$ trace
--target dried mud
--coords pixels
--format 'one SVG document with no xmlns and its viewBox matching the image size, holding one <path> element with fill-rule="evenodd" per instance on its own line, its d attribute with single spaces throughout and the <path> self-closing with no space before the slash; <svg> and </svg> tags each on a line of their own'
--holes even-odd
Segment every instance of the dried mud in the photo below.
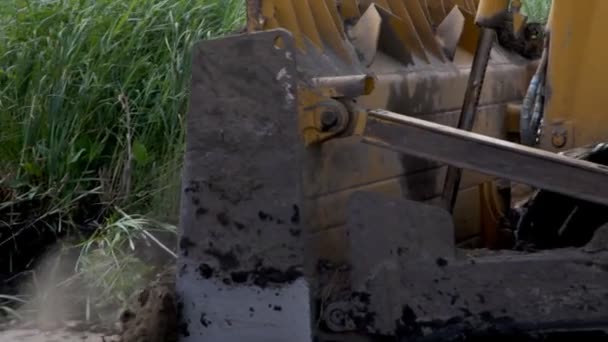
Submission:
<svg viewBox="0 0 608 342">
<path fill-rule="evenodd" d="M 178 310 L 176 304 L 174 279 L 173 278 L 173 271 L 167 271 L 156 281 L 146 288 L 141 291 L 135 299 L 130 307 L 121 314 L 120 319 L 121 330 L 119 342 L 176 342 L 178 329 L 177 322 Z"/>
</svg>

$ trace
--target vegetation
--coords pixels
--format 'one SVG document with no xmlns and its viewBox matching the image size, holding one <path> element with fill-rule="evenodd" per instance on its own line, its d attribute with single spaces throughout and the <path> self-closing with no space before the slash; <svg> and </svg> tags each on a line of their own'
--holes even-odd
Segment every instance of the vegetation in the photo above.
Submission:
<svg viewBox="0 0 608 342">
<path fill-rule="evenodd" d="M 174 223 L 177 212 L 180 162 L 182 157 L 184 136 L 183 119 L 186 109 L 191 47 L 198 40 L 224 34 L 243 26 L 244 8 L 242 0 L 16 0 L 0 2 L 0 247 L 12 244 L 19 250 L 19 236 L 27 236 L 27 242 L 33 238 L 28 232 L 74 237 L 71 241 L 84 241 L 77 268 L 84 274 L 94 272 L 103 296 L 120 284 L 120 274 L 133 271 L 128 267 L 138 240 L 150 241 L 170 252 L 151 232 L 155 229 L 174 232 L 174 226 L 158 222 Z M 109 272 L 98 273 L 100 265 Z"/>
<path fill-rule="evenodd" d="M 524 0 L 522 3 L 522 12 L 529 17 L 529 22 L 545 23 L 548 17 L 551 5 L 551 0 Z"/>
</svg>

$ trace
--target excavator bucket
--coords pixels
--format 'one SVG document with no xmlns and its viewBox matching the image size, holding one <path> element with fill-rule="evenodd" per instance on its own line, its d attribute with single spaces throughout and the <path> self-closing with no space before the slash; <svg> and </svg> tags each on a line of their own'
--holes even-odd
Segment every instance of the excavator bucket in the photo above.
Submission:
<svg viewBox="0 0 608 342">
<path fill-rule="evenodd" d="M 247 2 L 247 33 L 202 42 L 195 46 L 184 164 L 177 286 L 181 341 L 254 341 L 267 342 L 437 340 L 485 333 L 543 331 L 558 327 L 594 329 L 598 325 L 607 326 L 608 256 L 601 248 L 593 254 L 577 249 L 536 254 L 463 250 L 457 246 L 495 247 L 510 200 L 501 195 L 502 178 L 509 178 L 500 156 L 531 162 L 529 167 L 518 170 L 516 180 L 574 194 L 563 183 L 564 176 L 583 168 L 592 179 L 608 180 L 608 172 L 585 162 L 576 163 L 503 141 L 518 133 L 513 112 L 522 101 L 538 63 L 503 45 L 501 25 L 491 29 L 498 34 L 489 55 L 478 102 L 473 133 L 457 129 L 481 30 L 477 24 L 479 0 L 251 0 Z M 442 194 L 448 164 L 470 169 L 463 172 L 454 211 L 444 209 Z M 608 194 L 588 189 L 584 198 L 608 205 Z M 552 180 L 539 181 L 538 170 L 551 166 L 557 170 Z M 487 167 L 473 160 L 478 149 L 494 161 Z M 491 23 L 508 21 L 510 17 L 484 16 Z M 437 152 L 432 146 L 446 146 Z"/>
</svg>

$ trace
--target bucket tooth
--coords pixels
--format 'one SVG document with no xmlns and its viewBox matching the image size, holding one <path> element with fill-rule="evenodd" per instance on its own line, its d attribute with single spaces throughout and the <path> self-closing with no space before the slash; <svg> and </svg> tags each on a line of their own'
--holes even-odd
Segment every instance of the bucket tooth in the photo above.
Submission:
<svg viewBox="0 0 608 342">
<path fill-rule="evenodd" d="M 365 12 L 351 31 L 351 36 L 352 42 L 358 53 L 363 64 L 367 67 L 371 65 L 377 53 L 379 40 L 382 26 L 382 18 L 374 6 L 370 6 Z"/>
<path fill-rule="evenodd" d="M 379 48 L 384 52 L 398 61 L 406 65 L 411 65 L 423 63 L 429 64 L 427 56 L 416 32 L 413 23 L 410 21 L 403 20 L 382 7 L 378 7 L 374 5 L 382 19 L 382 27 Z"/>
<path fill-rule="evenodd" d="M 450 60 L 453 60 L 464 29 L 465 22 L 465 18 L 464 16 L 458 7 L 454 7 L 443 21 L 437 28 L 436 35 L 443 49 L 443 51 Z"/>
</svg>

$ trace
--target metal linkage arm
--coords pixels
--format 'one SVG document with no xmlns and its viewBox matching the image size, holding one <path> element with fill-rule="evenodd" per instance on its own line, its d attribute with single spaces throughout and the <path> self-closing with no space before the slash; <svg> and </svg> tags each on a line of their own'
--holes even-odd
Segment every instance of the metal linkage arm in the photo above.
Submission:
<svg viewBox="0 0 608 342">
<path fill-rule="evenodd" d="M 577 198 L 603 204 L 608 204 L 608 168 L 598 164 L 570 158 L 565 156 L 520 145 L 407 116 L 382 110 L 373 110 L 368 113 L 367 125 L 362 134 L 362 142 L 419 157 L 435 160 L 455 167 L 474 170 L 483 173 L 516 181 Z"/>
</svg>

